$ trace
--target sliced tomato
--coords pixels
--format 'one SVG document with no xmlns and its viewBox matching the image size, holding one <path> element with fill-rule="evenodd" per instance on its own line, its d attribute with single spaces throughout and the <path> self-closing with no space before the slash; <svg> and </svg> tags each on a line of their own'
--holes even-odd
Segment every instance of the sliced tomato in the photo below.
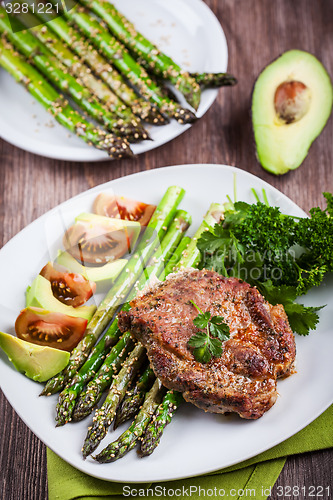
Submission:
<svg viewBox="0 0 333 500">
<path fill-rule="evenodd" d="M 58 313 L 47 311 L 43 309 L 33 307 L 29 307 L 21 311 L 15 323 L 15 330 L 18 338 L 39 345 L 53 347 L 62 350 L 69 351 L 73 350 L 83 337 L 87 324 L 87 320 L 82 318 L 74 317 Z"/>
<path fill-rule="evenodd" d="M 96 289 L 96 283 L 89 281 L 81 274 L 64 272 L 55 269 L 50 262 L 39 272 L 42 276 L 50 281 L 53 294 L 58 300 L 67 305 L 77 307 L 85 303 L 92 296 Z"/>
<path fill-rule="evenodd" d="M 124 197 L 111 195 L 105 193 L 101 193 L 96 198 L 94 202 L 93 209 L 94 213 L 114 218 L 120 218 L 124 220 L 128 220 L 140 222 L 141 226 L 147 226 L 156 208 L 156 205 L 151 205 Z"/>
<path fill-rule="evenodd" d="M 102 224 L 86 222 L 77 222 L 66 231 L 63 242 L 66 250 L 75 258 L 84 265 L 86 263 L 100 265 L 119 258 L 123 257 L 129 249 L 129 244 L 127 232 L 123 230 L 117 230 L 111 231 L 109 226 L 103 226 Z"/>
</svg>

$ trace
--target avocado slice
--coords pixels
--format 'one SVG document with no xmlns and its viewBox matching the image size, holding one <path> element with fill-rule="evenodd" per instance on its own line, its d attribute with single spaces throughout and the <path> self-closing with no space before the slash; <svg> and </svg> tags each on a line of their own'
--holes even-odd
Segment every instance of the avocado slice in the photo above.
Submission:
<svg viewBox="0 0 333 500">
<path fill-rule="evenodd" d="M 306 52 L 298 50 L 292 50 L 286 52 L 265 68 L 258 78 L 255 84 L 252 99 L 252 119 L 258 159 L 265 170 L 278 175 L 299 167 L 305 158 L 312 143 L 321 132 L 331 114 L 333 98 L 332 84 L 329 76 L 323 65 L 312 55 Z"/>
<path fill-rule="evenodd" d="M 6 333 L 0 332 L 0 346 L 18 371 L 37 382 L 44 382 L 57 374 L 67 366 L 70 356 L 69 352 L 64 351 L 48 347 L 41 346 L 30 343 L 13 336 Z"/>
<path fill-rule="evenodd" d="M 58 255 L 56 261 L 56 263 L 62 266 L 71 273 L 77 273 L 81 274 L 90 281 L 95 281 L 98 291 L 110 288 L 112 283 L 117 277 L 127 263 L 127 259 L 118 259 L 97 267 L 89 267 L 81 265 L 76 259 L 67 252 L 63 251 L 58 251 Z"/>
<path fill-rule="evenodd" d="M 52 291 L 51 284 L 47 279 L 40 275 L 38 275 L 26 292 L 26 307 L 39 307 L 53 312 L 57 312 L 76 317 L 80 317 L 88 320 L 89 321 L 93 315 L 96 309 L 96 305 L 86 306 L 74 307 L 63 304 L 59 300 L 55 298 Z"/>
</svg>

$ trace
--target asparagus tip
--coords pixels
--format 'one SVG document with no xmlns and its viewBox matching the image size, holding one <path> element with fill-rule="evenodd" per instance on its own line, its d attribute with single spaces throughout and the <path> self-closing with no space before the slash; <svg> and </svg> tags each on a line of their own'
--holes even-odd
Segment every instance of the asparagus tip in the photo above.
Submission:
<svg viewBox="0 0 333 500">
<path fill-rule="evenodd" d="M 191 110 L 183 108 L 179 108 L 175 114 L 174 115 L 175 119 L 181 124 L 186 124 L 193 123 L 198 119 L 196 115 Z"/>
</svg>

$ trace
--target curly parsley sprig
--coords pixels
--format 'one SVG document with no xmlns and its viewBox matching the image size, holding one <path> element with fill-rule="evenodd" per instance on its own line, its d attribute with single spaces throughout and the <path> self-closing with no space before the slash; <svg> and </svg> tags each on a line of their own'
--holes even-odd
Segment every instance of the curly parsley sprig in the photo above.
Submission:
<svg viewBox="0 0 333 500">
<path fill-rule="evenodd" d="M 224 322 L 224 318 L 220 316 L 212 316 L 209 311 L 203 312 L 191 299 L 190 301 L 198 311 L 199 313 L 193 321 L 194 325 L 200 330 L 187 341 L 189 346 L 194 347 L 193 355 L 198 362 L 205 363 L 209 362 L 212 357 L 220 357 L 223 351 L 222 346 L 222 342 L 230 338 L 230 330 L 228 325 Z"/>
</svg>

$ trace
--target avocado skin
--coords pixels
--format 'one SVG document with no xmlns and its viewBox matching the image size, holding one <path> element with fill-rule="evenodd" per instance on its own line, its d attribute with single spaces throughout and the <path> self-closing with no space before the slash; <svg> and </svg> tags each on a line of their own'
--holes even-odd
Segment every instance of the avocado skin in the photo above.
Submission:
<svg viewBox="0 0 333 500">
<path fill-rule="evenodd" d="M 89 306 L 82 306 L 74 308 L 64 304 L 54 297 L 50 283 L 47 279 L 40 275 L 38 275 L 33 282 L 31 286 L 27 288 L 26 295 L 26 307 L 36 307 L 48 310 L 54 312 L 58 312 L 70 316 L 79 317 L 90 320 L 96 310 L 96 306 L 93 305 Z"/>
<path fill-rule="evenodd" d="M 44 382 L 51 378 L 64 369 L 67 365 L 70 357 L 70 353 L 49 347 L 36 345 L 25 341 L 3 332 L 0 332 L 0 346 L 14 366 L 19 372 L 23 373 L 29 378 L 37 382 Z"/>
<path fill-rule="evenodd" d="M 292 50 L 284 53 L 265 68 L 259 76 L 254 86 L 252 98 L 252 120 L 257 156 L 258 160 L 264 169 L 276 175 L 281 175 L 300 166 L 306 157 L 312 143 L 319 135 L 325 126 L 332 110 L 333 96 L 332 82 L 326 70 L 320 61 L 313 55 L 301 50 Z M 310 90 L 311 94 L 310 108 L 305 116 L 298 121 L 288 124 L 279 121 L 274 108 L 274 96 L 277 88 L 282 82 L 291 80 L 303 82 Z"/>
</svg>

